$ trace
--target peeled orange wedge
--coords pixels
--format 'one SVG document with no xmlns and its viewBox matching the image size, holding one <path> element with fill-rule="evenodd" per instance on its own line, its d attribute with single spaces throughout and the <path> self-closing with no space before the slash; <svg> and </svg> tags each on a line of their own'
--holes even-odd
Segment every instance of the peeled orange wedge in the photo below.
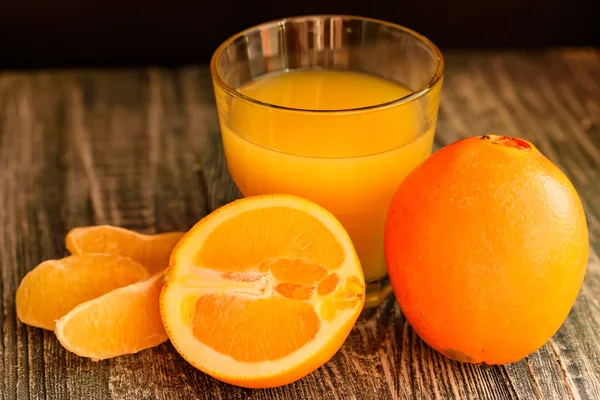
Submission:
<svg viewBox="0 0 600 400">
<path fill-rule="evenodd" d="M 265 195 L 242 199 L 223 206 L 200 221 L 181 239 L 172 254 L 161 297 L 161 315 L 171 342 L 181 355 L 194 366 L 219 380 L 244 387 L 274 387 L 290 383 L 307 375 L 328 361 L 343 344 L 363 307 L 365 284 L 360 264 L 348 234 L 337 220 L 323 208 L 307 200 L 287 195 Z"/>
<path fill-rule="evenodd" d="M 50 330 L 54 329 L 55 320 L 63 316 L 80 303 L 97 297 L 114 289 L 136 282 L 149 276 L 147 270 L 140 264 L 127 258 L 111 255 L 87 254 L 85 255 L 71 256 L 58 260 L 48 260 L 40 264 L 25 276 L 16 292 L 16 309 L 19 319 L 25 324 Z"/>
<path fill-rule="evenodd" d="M 55 331 L 57 338 L 64 347 L 77 355 L 97 360 L 133 353 L 159 345 L 168 339 L 161 320 L 159 306 L 159 298 L 162 285 L 162 273 L 157 273 L 149 278 L 131 285 L 114 290 L 99 297 L 81 304 L 57 321 Z"/>
<path fill-rule="evenodd" d="M 66 235 L 66 247 L 73 254 L 95 253 L 112 254 L 128 257 L 142 264 L 152 273 L 163 271 L 168 265 L 169 258 L 172 250 L 184 233 L 180 232 L 174 232 L 152 235 L 141 234 L 127 229 L 106 225 L 74 228 Z"/>
</svg>

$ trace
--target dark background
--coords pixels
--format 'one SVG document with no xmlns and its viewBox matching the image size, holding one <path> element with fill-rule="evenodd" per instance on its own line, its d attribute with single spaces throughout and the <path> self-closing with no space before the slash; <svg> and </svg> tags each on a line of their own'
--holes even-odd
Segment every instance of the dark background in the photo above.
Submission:
<svg viewBox="0 0 600 400">
<path fill-rule="evenodd" d="M 323 13 L 354 14 L 389 20 L 412 28 L 426 35 L 443 49 L 458 48 L 536 48 L 554 46 L 600 46 L 600 19 L 598 13 L 592 11 L 593 0 L 387 0 L 255 0 L 192 0 L 152 1 L 130 0 L 0 0 L 0 68 L 83 67 L 87 66 L 178 65 L 208 61 L 214 49 L 225 39 L 238 31 L 258 23 L 287 16 Z"/>
</svg>

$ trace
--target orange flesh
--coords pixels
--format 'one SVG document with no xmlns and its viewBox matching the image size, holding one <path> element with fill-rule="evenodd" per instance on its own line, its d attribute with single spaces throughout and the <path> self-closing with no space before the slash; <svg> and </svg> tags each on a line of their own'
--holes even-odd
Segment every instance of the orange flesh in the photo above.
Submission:
<svg viewBox="0 0 600 400">
<path fill-rule="evenodd" d="M 21 283 L 16 295 L 16 302 L 17 312 L 21 321 L 30 325 L 53 330 L 55 320 L 62 317 L 78 305 L 84 302 L 98 297 L 117 288 L 123 287 L 148 277 L 148 272 L 142 265 L 127 258 L 118 256 L 99 254 L 84 254 L 86 255 L 71 256 L 58 260 L 47 260 L 28 273 Z"/>
<path fill-rule="evenodd" d="M 216 351 L 242 362 L 257 362 L 281 359 L 297 350 L 315 338 L 321 327 L 321 318 L 331 321 L 338 313 L 335 308 L 341 310 L 356 305 L 363 300 L 364 289 L 359 280 L 345 280 L 340 288 L 340 276 L 333 272 L 343 264 L 345 255 L 338 238 L 316 218 L 305 212 L 288 207 L 269 207 L 245 211 L 219 224 L 205 237 L 199 250 L 193 253 L 193 264 L 203 269 L 190 273 L 200 275 L 180 278 L 187 287 L 195 281 L 204 291 L 187 295 L 181 300 L 179 313 L 184 324 L 191 328 L 194 337 Z M 320 317 L 315 309 L 315 295 L 332 297 L 319 307 Z M 201 278 L 206 269 L 220 272 L 218 280 Z M 346 286 L 357 293 L 347 294 Z M 211 288 L 212 283 L 219 287 Z"/>
<path fill-rule="evenodd" d="M 195 264 L 201 266 L 225 272 L 240 272 L 256 268 L 266 260 L 282 260 L 299 261 L 305 264 L 310 264 L 328 269 L 337 269 L 343 261 L 343 250 L 334 235 L 330 232 L 315 218 L 306 213 L 285 207 L 273 207 L 247 211 L 224 222 L 207 237 L 202 248 L 196 256 Z M 319 238 L 319 246 L 315 247 L 313 238 Z M 298 227 L 306 227 L 302 232 L 298 232 Z M 302 255 L 303 259 L 297 259 L 298 255 Z M 251 242 L 246 238 L 254 238 Z M 245 224 L 244 221 L 253 221 Z M 280 269 L 285 270 L 285 266 Z"/>
<path fill-rule="evenodd" d="M 63 345 L 69 350 L 79 355 L 97 360 L 133 353 L 159 345 L 168 339 L 160 316 L 159 303 L 159 298 L 162 287 L 162 274 L 158 273 L 147 279 L 128 286 L 117 289 L 95 299 L 80 305 L 60 320 L 57 324 L 57 336 Z"/>
<path fill-rule="evenodd" d="M 317 291 L 319 295 L 325 295 L 330 293 L 334 290 L 337 285 L 339 281 L 339 277 L 337 274 L 333 273 L 323 280 L 318 284 Z"/>
<path fill-rule="evenodd" d="M 275 289 L 278 293 L 285 297 L 290 299 L 303 300 L 309 300 L 313 293 L 313 287 L 307 287 L 302 285 L 286 283 L 282 283 L 277 285 Z"/>
<path fill-rule="evenodd" d="M 163 271 L 168 265 L 170 255 L 174 247 L 184 234 L 183 232 L 172 232 L 153 235 L 145 235 L 129 230 L 107 225 L 74 228 L 68 233 L 65 240 L 67 249 L 73 254 L 84 254 L 91 253 L 119 255 L 130 258 L 146 267 L 151 274 Z"/>
<path fill-rule="evenodd" d="M 306 263 L 301 261 L 282 259 L 262 263 L 259 267 L 259 271 L 270 271 L 277 280 L 292 283 L 311 285 L 315 284 L 327 274 L 327 270 L 324 268 L 317 265 Z"/>
<path fill-rule="evenodd" d="M 312 306 L 306 303 L 288 299 L 248 299 L 227 295 L 223 296 L 205 295 L 199 298 L 196 305 L 196 312 L 193 324 L 193 334 L 197 339 L 221 353 L 227 354 L 236 360 L 248 362 L 254 362 L 279 359 L 293 352 L 314 338 L 319 330 L 320 322 Z M 277 318 L 277 323 L 273 324 L 273 318 Z"/>
</svg>

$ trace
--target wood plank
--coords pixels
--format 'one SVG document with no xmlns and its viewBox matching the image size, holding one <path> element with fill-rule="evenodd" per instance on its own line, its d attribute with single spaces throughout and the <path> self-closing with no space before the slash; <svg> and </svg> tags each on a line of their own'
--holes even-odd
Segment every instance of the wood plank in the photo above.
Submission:
<svg viewBox="0 0 600 400">
<path fill-rule="evenodd" d="M 582 197 L 588 220 L 592 248 L 586 279 L 575 306 L 564 325 L 545 347 L 516 364 L 488 368 L 452 362 L 431 349 L 413 332 L 391 297 L 376 310 L 365 311 L 341 350 L 324 367 L 296 383 L 280 388 L 254 391 L 223 384 L 190 367 L 168 343 L 140 353 L 94 363 L 65 351 L 52 334 L 19 323 L 14 312 L 14 291 L 25 273 L 42 260 L 65 256 L 64 235 L 73 226 L 109 223 L 147 232 L 187 229 L 210 211 L 240 196 L 229 176 L 223 154 L 208 68 L 192 67 L 175 70 L 52 71 L 0 74 L 0 327 L 0 399 L 27 398 L 162 399 L 258 399 L 323 398 L 333 399 L 492 398 L 600 399 L 600 303 L 597 295 L 600 291 L 600 58 L 596 50 L 558 50 L 535 52 L 449 52 L 436 143 L 438 148 L 462 137 L 487 133 L 513 134 L 530 140 L 567 173 Z"/>
</svg>

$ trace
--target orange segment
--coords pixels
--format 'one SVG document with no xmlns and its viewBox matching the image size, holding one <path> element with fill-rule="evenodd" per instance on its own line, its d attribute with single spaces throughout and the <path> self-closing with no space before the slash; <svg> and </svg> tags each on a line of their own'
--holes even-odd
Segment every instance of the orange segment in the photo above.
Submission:
<svg viewBox="0 0 600 400">
<path fill-rule="evenodd" d="M 315 338 L 320 328 L 320 321 L 314 310 L 310 304 L 293 300 L 276 298 L 246 299 L 233 295 L 227 295 L 220 297 L 212 295 L 202 295 L 196 303 L 196 310 L 192 331 L 195 338 L 220 353 L 229 355 L 235 360 L 245 362 L 260 362 L 270 360 L 276 360 L 288 355 Z M 277 316 L 277 323 L 273 323 L 272 317 Z M 240 326 L 253 327 L 250 329 L 240 329 Z"/>
<path fill-rule="evenodd" d="M 261 262 L 272 259 L 279 260 L 296 260 L 330 269 L 336 269 L 341 265 L 344 255 L 342 247 L 335 236 L 328 229 L 309 213 L 300 210 L 276 205 L 268 208 L 250 209 L 223 222 L 219 229 L 211 232 L 205 239 L 205 244 L 198 252 L 194 261 L 197 265 L 228 272 L 242 271 L 257 267 Z M 240 241 L 239 238 L 257 238 L 264 235 L 270 235 L 264 240 Z M 319 246 L 315 246 L 315 238 L 319 238 Z M 247 223 L 252 220 L 252 224 Z"/>
<path fill-rule="evenodd" d="M 162 285 L 162 274 L 158 273 L 143 281 L 111 291 L 98 298 L 81 304 L 56 322 L 55 333 L 61 344 L 70 351 L 80 356 L 99 360 L 126 354 L 130 354 L 159 345 L 168 339 L 160 317 L 159 298 Z"/>
<path fill-rule="evenodd" d="M 26 275 L 22 281 L 16 293 L 16 308 L 19 319 L 26 324 L 50 330 L 54 329 L 55 321 L 66 314 L 81 303 L 95 298 L 117 288 L 136 282 L 149 276 L 147 270 L 140 264 L 127 258 L 113 255 L 87 254 L 83 255 L 71 256 L 58 260 L 49 260 L 40 264 Z"/>
<path fill-rule="evenodd" d="M 278 259 L 276 260 L 269 260 L 260 264 L 258 269 L 262 272 L 270 271 L 274 278 L 280 281 L 310 285 L 314 284 L 321 280 L 327 273 L 327 269 L 318 265 L 316 265 L 301 261 L 282 259 Z"/>
<path fill-rule="evenodd" d="M 205 217 L 182 238 L 173 252 L 161 297 L 161 312 L 165 327 L 174 346 L 184 358 L 197 368 L 222 381 L 245 387 L 274 387 L 292 382 L 310 373 L 330 359 L 344 342 L 363 307 L 365 283 L 359 262 L 350 239 L 341 224 L 328 212 L 316 204 L 304 199 L 287 195 L 266 195 L 247 198 L 230 203 Z"/>
<path fill-rule="evenodd" d="M 73 254 L 95 253 L 112 254 L 128 257 L 142 264 L 152 273 L 162 271 L 167 267 L 171 252 L 179 240 L 185 234 L 181 232 L 174 232 L 151 235 L 141 234 L 127 229 L 106 225 L 74 228 L 66 235 L 66 247 Z"/>
<path fill-rule="evenodd" d="M 320 281 L 317 287 L 317 290 L 319 295 L 323 295 L 331 293 L 335 288 L 339 282 L 339 277 L 337 274 L 333 273 L 329 275 L 324 279 Z"/>
<path fill-rule="evenodd" d="M 291 299 L 304 300 L 309 300 L 312 295 L 313 291 L 313 287 L 309 287 L 297 284 L 287 283 L 280 283 L 275 287 L 275 291 L 283 296 Z"/>
</svg>

